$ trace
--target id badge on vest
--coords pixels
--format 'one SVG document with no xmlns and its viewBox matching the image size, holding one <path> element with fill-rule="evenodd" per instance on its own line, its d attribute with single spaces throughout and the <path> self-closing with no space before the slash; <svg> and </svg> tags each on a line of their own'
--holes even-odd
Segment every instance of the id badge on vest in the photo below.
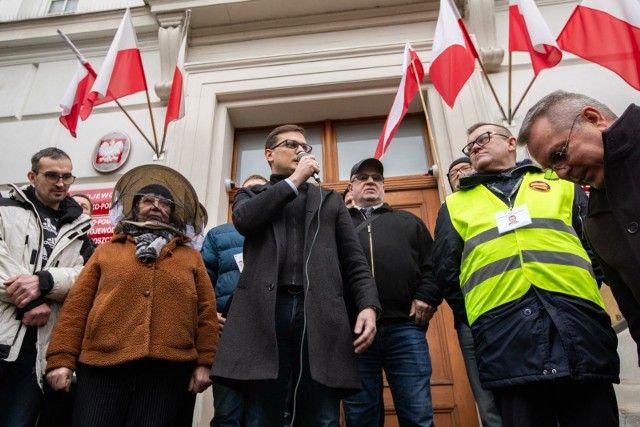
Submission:
<svg viewBox="0 0 640 427">
<path fill-rule="evenodd" d="M 495 214 L 496 221 L 498 228 L 498 232 L 501 234 L 531 224 L 532 222 L 527 206 L 524 204 L 508 210 L 499 212 Z"/>
</svg>

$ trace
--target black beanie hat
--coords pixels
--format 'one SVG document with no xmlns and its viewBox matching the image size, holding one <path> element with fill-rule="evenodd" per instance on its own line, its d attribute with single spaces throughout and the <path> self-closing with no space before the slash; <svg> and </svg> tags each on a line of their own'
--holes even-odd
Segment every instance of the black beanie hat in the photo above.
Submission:
<svg viewBox="0 0 640 427">
<path fill-rule="evenodd" d="M 471 159 L 468 157 L 466 155 L 455 160 L 450 164 L 447 176 L 450 173 L 453 167 L 461 163 L 466 163 L 471 164 Z"/>
</svg>

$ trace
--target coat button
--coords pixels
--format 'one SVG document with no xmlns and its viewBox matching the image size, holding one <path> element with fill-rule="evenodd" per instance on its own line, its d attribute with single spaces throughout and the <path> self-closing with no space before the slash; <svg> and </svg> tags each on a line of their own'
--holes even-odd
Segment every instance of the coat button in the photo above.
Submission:
<svg viewBox="0 0 640 427">
<path fill-rule="evenodd" d="M 275 287 L 275 285 L 274 284 L 270 284 L 268 288 L 269 291 L 273 291 Z"/>
<path fill-rule="evenodd" d="M 149 297 L 151 293 L 151 292 L 147 290 L 148 291 L 144 291 L 143 294 L 145 297 Z"/>
<path fill-rule="evenodd" d="M 556 374 L 557 372 L 557 371 L 554 367 L 551 371 L 552 374 Z"/>
<path fill-rule="evenodd" d="M 628 233 L 632 234 L 636 234 L 638 232 L 639 228 L 639 226 L 637 222 L 632 222 L 628 224 L 627 229 Z"/>
<path fill-rule="evenodd" d="M 526 316 L 530 316 L 532 314 L 532 310 L 528 307 L 523 309 L 523 314 Z"/>
<path fill-rule="evenodd" d="M 544 369 L 542 373 L 545 375 L 549 374 L 548 373 L 548 372 L 545 368 L 545 371 Z"/>
</svg>

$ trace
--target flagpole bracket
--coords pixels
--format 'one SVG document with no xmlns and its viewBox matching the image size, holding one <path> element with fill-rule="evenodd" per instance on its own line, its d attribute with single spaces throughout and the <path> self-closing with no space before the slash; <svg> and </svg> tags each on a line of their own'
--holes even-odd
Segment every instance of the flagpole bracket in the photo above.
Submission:
<svg viewBox="0 0 640 427">
<path fill-rule="evenodd" d="M 165 152 L 163 152 L 158 155 L 159 154 L 154 153 L 153 157 L 153 161 L 161 161 L 165 160 Z"/>
</svg>

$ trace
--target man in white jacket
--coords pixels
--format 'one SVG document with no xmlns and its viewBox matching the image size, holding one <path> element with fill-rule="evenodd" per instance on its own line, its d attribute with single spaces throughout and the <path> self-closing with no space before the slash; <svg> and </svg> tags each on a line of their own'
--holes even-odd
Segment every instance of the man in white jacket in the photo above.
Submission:
<svg viewBox="0 0 640 427">
<path fill-rule="evenodd" d="M 67 193 L 75 178 L 72 174 L 72 162 L 66 153 L 56 148 L 45 148 L 31 158 L 32 166 L 27 175 L 31 184 L 21 188 L 13 185 L 9 198 L 0 199 L 0 427 L 31 426 L 35 425 L 42 401 L 42 376 L 44 371 L 46 348 L 61 305 L 82 267 L 83 261 L 80 251 L 83 235 L 90 229 L 90 218 L 82 213 L 82 209 Z"/>
</svg>

